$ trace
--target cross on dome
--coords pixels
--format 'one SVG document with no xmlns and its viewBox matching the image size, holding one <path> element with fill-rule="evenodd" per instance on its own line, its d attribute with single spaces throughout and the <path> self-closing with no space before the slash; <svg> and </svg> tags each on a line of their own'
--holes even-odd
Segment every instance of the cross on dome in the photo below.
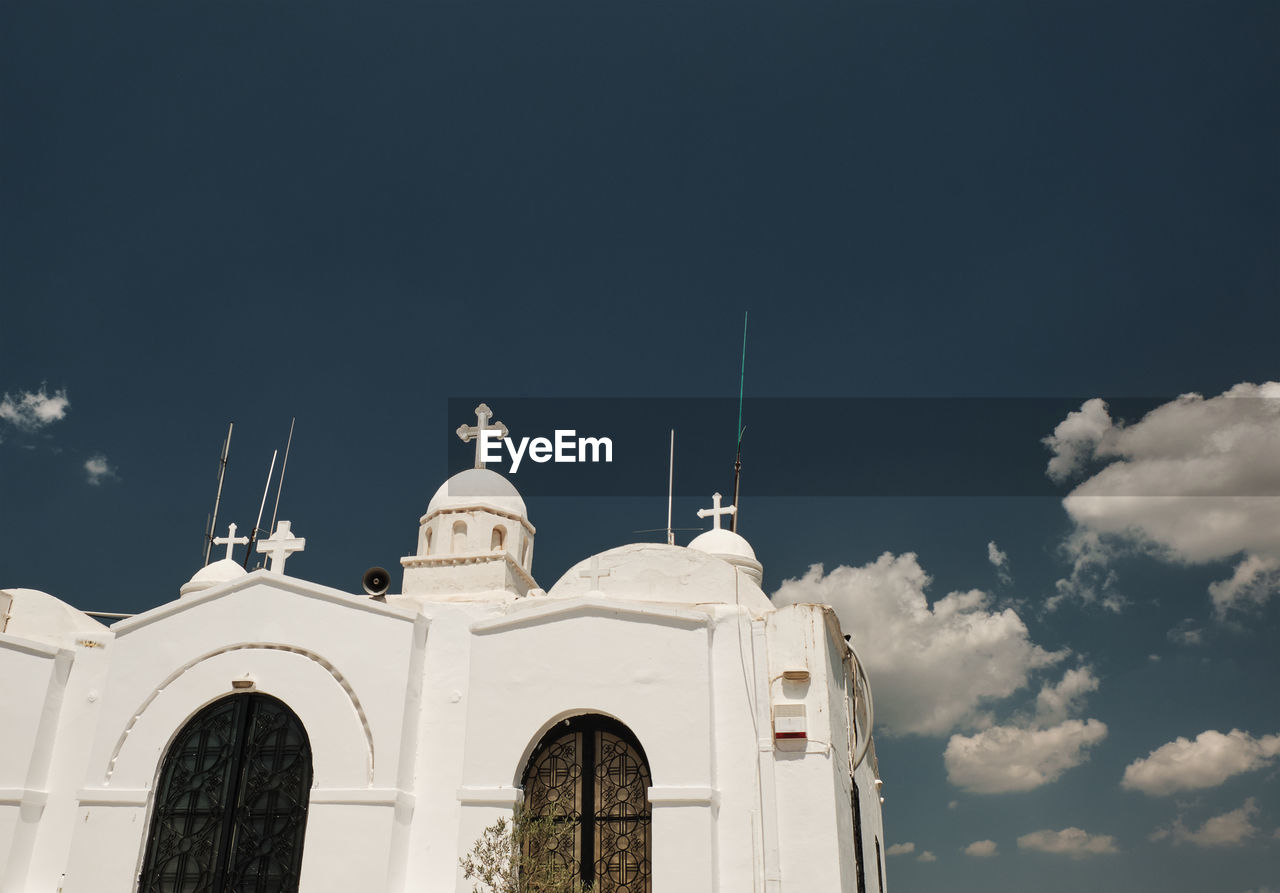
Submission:
<svg viewBox="0 0 1280 893">
<path fill-rule="evenodd" d="M 496 439 L 500 440 L 508 436 L 508 430 L 504 424 L 500 422 L 489 423 L 493 416 L 492 410 L 484 402 L 477 406 L 475 411 L 477 422 L 476 426 L 461 425 L 456 432 L 457 436 L 465 442 L 476 441 L 476 452 L 474 468 L 480 469 L 485 468 L 485 462 L 483 454 L 484 437 L 482 432 L 489 431 L 496 432 Z"/>
<path fill-rule="evenodd" d="M 291 522 L 286 520 L 280 520 L 274 533 L 271 537 L 257 542 L 256 546 L 258 553 L 268 555 L 270 560 L 270 571 L 283 575 L 285 562 L 290 554 L 305 550 L 306 539 L 292 536 Z"/>
<path fill-rule="evenodd" d="M 713 508 L 709 509 L 699 509 L 697 512 L 698 517 L 703 518 L 710 516 L 713 518 L 714 530 L 722 529 L 720 521 L 722 515 L 735 515 L 737 510 L 735 506 L 721 507 L 722 495 L 717 492 L 713 494 Z"/>
<path fill-rule="evenodd" d="M 606 576 L 610 576 L 612 571 L 608 569 L 604 569 L 600 568 L 600 563 L 599 556 L 597 555 L 592 557 L 590 567 L 579 571 L 579 577 L 590 579 L 591 583 L 591 591 L 600 591 L 600 578 Z"/>
<path fill-rule="evenodd" d="M 216 545 L 221 545 L 225 544 L 227 548 L 226 560 L 232 560 L 232 554 L 234 545 L 241 544 L 246 544 L 250 541 L 249 537 L 235 537 L 237 526 L 234 522 L 229 524 L 229 533 L 227 537 L 216 537 L 211 541 Z"/>
</svg>

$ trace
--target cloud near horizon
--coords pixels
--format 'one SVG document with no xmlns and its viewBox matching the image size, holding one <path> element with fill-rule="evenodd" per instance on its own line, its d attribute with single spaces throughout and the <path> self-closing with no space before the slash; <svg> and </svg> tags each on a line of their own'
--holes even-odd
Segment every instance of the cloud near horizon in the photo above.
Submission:
<svg viewBox="0 0 1280 893">
<path fill-rule="evenodd" d="M 1218 786 L 1233 776 L 1268 766 L 1280 755 L 1280 734 L 1255 737 L 1239 729 L 1232 729 L 1227 735 L 1212 729 L 1202 732 L 1193 741 L 1181 736 L 1150 752 L 1147 757 L 1137 759 L 1125 768 L 1120 787 L 1152 796 L 1162 796 L 1184 791 L 1199 790 Z"/>
<path fill-rule="evenodd" d="M 1070 597 L 1087 603 L 1112 599 L 1108 607 L 1122 606 L 1106 565 L 1117 552 L 1139 551 L 1173 563 L 1200 564 L 1233 558 L 1238 562 L 1231 576 L 1208 587 L 1217 616 L 1263 605 L 1280 587 L 1280 449 L 1280 381 L 1260 384 L 1240 383 L 1214 398 L 1188 393 L 1160 406 L 1133 424 L 1112 420 L 1106 403 L 1095 397 L 1067 416 L 1043 442 L 1053 453 L 1045 473 L 1059 483 L 1084 473 L 1091 465 L 1106 464 L 1068 493 L 1062 504 L 1078 529 L 1065 545 L 1074 562 L 1071 576 L 1059 582 L 1057 602 Z"/>
<path fill-rule="evenodd" d="M 1259 829 L 1251 819 L 1260 812 L 1254 797 L 1249 797 L 1239 808 L 1208 819 L 1198 829 L 1192 830 L 1186 827 L 1180 815 L 1169 828 L 1158 829 L 1148 837 L 1153 841 L 1170 840 L 1175 846 L 1184 843 L 1189 843 L 1202 848 L 1218 848 L 1239 846 L 1259 833 Z"/>
<path fill-rule="evenodd" d="M 967 855 L 978 858 L 988 858 L 996 856 L 998 852 L 997 844 L 993 840 L 987 839 L 975 841 L 964 848 L 963 852 Z"/>
<path fill-rule="evenodd" d="M 990 610 L 988 595 L 978 590 L 951 593 L 931 604 L 925 594 L 930 581 L 914 553 L 885 554 L 863 567 L 840 566 L 825 574 L 822 565 L 813 565 L 803 577 L 784 581 L 772 598 L 777 605 L 811 603 L 832 605 L 867 668 L 877 695 L 877 724 L 893 735 L 944 735 L 961 727 L 981 727 L 991 722 L 983 707 L 990 701 L 1006 698 L 1028 685 L 1031 673 L 1064 660 L 1069 651 L 1050 652 L 1031 641 L 1026 625 L 1013 609 Z"/>
<path fill-rule="evenodd" d="M 1018 837 L 1017 842 L 1019 849 L 1055 854 L 1066 855 L 1074 859 L 1082 859 L 1098 855 L 1119 853 L 1114 837 L 1110 835 L 1092 835 L 1079 828 L 1070 827 L 1057 831 L 1045 829 L 1029 833 Z"/>
</svg>

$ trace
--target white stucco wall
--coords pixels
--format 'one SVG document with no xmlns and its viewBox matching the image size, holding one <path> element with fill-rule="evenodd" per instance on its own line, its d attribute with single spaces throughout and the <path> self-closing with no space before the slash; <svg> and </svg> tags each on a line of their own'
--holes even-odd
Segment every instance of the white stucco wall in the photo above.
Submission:
<svg viewBox="0 0 1280 893">
<path fill-rule="evenodd" d="M 106 628 L 89 621 L 82 627 L 45 603 L 44 641 L 0 633 L 0 674 L 23 684 L 0 687 L 0 887 L 6 893 L 128 891 L 136 887 L 160 764 L 173 737 L 198 710 L 247 684 L 288 704 L 306 728 L 313 750 L 314 776 L 303 853 L 303 891 L 471 891 L 457 864 L 486 827 L 520 801 L 523 770 L 535 745 L 554 723 L 572 715 L 598 712 L 626 724 L 644 747 L 651 769 L 653 889 L 657 893 L 855 891 L 848 777 L 847 686 L 843 641 L 828 609 L 798 605 L 775 612 L 755 584 L 715 557 L 675 547 L 622 547 L 580 562 L 548 594 L 517 598 L 508 590 L 471 592 L 466 599 L 391 594 L 384 603 L 259 570 Z M 870 757 L 859 767 L 867 890 L 876 890 L 875 839 L 884 840 Z M 775 712 L 785 705 L 805 707 L 807 740 L 779 745 L 773 738 Z M 592 580 L 579 572 L 590 566 L 610 573 Z M 802 669 L 808 680 L 785 680 L 782 673 Z"/>
<path fill-rule="evenodd" d="M 311 741 L 314 778 L 304 846 L 303 881 L 325 888 L 344 879 L 382 889 L 387 879 L 396 804 L 412 794 L 399 788 L 401 752 L 408 725 L 416 725 L 417 701 L 408 694 L 415 651 L 425 647 L 426 624 L 410 613 L 356 597 L 260 571 L 237 581 L 167 605 L 119 624 L 103 705 L 83 782 L 65 892 L 126 889 L 136 885 L 149 825 L 151 797 L 163 757 L 172 737 L 201 707 L 237 691 L 232 682 L 249 679 L 255 690 L 278 697 L 298 715 Z"/>
</svg>

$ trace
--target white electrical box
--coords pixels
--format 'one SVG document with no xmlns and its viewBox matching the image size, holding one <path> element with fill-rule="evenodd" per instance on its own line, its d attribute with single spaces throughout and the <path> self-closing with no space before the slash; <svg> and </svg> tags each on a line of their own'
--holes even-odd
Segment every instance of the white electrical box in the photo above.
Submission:
<svg viewBox="0 0 1280 893">
<path fill-rule="evenodd" d="M 790 740 L 807 740 L 807 726 L 804 704 L 780 704 L 774 706 L 774 733 L 775 741 Z"/>
</svg>

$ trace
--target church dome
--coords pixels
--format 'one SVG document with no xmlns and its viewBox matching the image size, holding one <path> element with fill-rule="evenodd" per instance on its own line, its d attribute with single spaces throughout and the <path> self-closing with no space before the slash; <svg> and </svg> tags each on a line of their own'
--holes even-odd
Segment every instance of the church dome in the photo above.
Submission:
<svg viewBox="0 0 1280 893">
<path fill-rule="evenodd" d="M 694 549 L 723 558 L 730 557 L 745 558 L 756 562 L 756 556 L 752 548 L 744 538 L 736 533 L 725 529 L 712 529 L 705 532 L 696 537 L 688 544 L 688 548 Z"/>
<path fill-rule="evenodd" d="M 759 563 L 742 556 L 733 556 L 733 560 L 696 549 L 653 543 L 638 543 L 614 548 L 585 559 L 569 569 L 547 593 L 550 598 L 580 597 L 593 594 L 630 600 L 692 605 L 718 604 L 739 604 L 758 617 L 775 610 L 759 586 Z M 748 570 L 745 579 L 738 574 L 739 567 Z M 740 540 L 735 533 L 723 532 Z"/>
<path fill-rule="evenodd" d="M 687 548 L 706 553 L 744 570 L 758 586 L 763 580 L 762 567 L 749 543 L 741 535 L 726 529 L 716 528 L 704 532 L 690 542 Z"/>
<path fill-rule="evenodd" d="M 428 505 L 427 517 L 445 510 L 458 510 L 483 507 L 522 517 L 527 517 L 526 505 L 516 488 L 502 475 L 484 468 L 472 468 L 453 475 L 438 489 Z"/>
<path fill-rule="evenodd" d="M 220 584 L 232 581 L 247 574 L 242 566 L 230 558 L 226 558 L 213 562 L 202 568 L 185 584 L 180 589 L 180 595 L 185 596 L 208 589 Z"/>
</svg>

